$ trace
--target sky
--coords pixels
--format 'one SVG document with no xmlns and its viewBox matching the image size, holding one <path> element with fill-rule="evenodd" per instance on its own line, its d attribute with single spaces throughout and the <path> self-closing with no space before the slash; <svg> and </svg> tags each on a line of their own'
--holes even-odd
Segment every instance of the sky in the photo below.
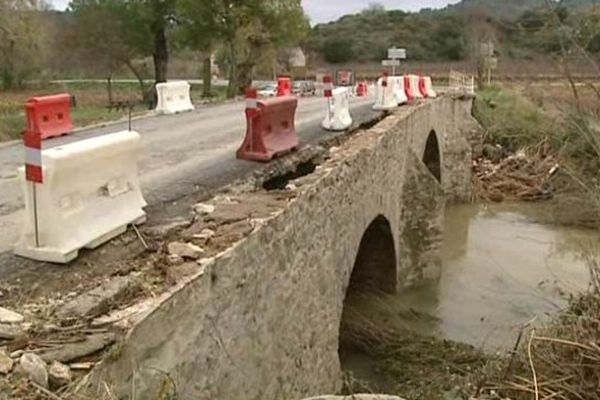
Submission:
<svg viewBox="0 0 600 400">
<path fill-rule="evenodd" d="M 379 3 L 383 5 L 388 9 L 400 9 L 408 11 L 416 11 L 423 8 L 441 8 L 450 3 L 455 3 L 460 0 L 302 0 L 305 10 L 310 17 L 312 23 L 328 22 L 336 19 L 344 15 L 358 12 L 366 8 L 372 3 Z M 64 9 L 70 0 L 50 0 L 56 9 Z"/>
</svg>

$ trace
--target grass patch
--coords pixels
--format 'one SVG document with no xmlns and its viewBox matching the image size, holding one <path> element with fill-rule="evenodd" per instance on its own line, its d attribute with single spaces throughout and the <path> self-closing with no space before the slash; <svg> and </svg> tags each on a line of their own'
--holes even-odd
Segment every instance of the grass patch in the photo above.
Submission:
<svg viewBox="0 0 600 400">
<path fill-rule="evenodd" d="M 493 86 L 480 91 L 474 105 L 474 115 L 486 131 L 486 142 L 498 144 L 511 151 L 516 151 L 522 147 L 535 145 L 547 138 L 550 125 L 548 120 L 534 102 L 528 99 L 516 91 L 499 86 Z"/>
</svg>

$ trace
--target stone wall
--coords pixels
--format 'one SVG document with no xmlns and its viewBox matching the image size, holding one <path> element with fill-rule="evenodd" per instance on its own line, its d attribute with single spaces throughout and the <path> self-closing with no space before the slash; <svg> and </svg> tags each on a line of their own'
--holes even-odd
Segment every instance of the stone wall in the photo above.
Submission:
<svg viewBox="0 0 600 400">
<path fill-rule="evenodd" d="M 444 192 L 453 199 L 468 198 L 470 177 L 470 147 L 462 127 L 473 123 L 456 110 L 467 110 L 471 105 L 447 97 L 401 109 L 367 131 L 357 133 L 342 145 L 331 149 L 328 158 L 311 174 L 295 180 L 289 203 L 268 217 L 253 221 L 254 231 L 173 290 L 164 300 L 130 331 L 126 339 L 94 372 L 90 380 L 92 389 L 105 382 L 120 395 L 129 396 L 135 387 L 135 399 L 154 398 L 160 387 L 174 381 L 180 398 L 209 399 L 291 399 L 339 391 L 341 384 L 341 372 L 338 354 L 338 338 L 344 300 L 361 240 L 368 226 L 377 218 L 385 218 L 391 227 L 397 264 L 393 279 L 399 289 L 439 275 L 439 247 L 445 198 Z M 442 164 L 442 186 L 422 163 L 427 137 L 432 130 L 438 135 Z M 276 190 L 265 195 L 282 196 Z"/>
</svg>

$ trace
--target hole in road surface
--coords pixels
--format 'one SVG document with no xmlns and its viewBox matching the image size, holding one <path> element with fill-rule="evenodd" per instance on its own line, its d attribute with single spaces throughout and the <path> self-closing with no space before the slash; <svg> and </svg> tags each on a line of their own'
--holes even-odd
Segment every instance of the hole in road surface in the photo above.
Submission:
<svg viewBox="0 0 600 400">
<path fill-rule="evenodd" d="M 263 183 L 263 189 L 268 191 L 277 190 L 281 190 L 285 189 L 289 182 L 298 178 L 309 175 L 315 171 L 318 164 L 312 160 L 308 160 L 310 161 L 303 162 L 299 164 L 294 171 L 287 173 L 283 175 L 277 176 L 268 180 Z"/>
</svg>

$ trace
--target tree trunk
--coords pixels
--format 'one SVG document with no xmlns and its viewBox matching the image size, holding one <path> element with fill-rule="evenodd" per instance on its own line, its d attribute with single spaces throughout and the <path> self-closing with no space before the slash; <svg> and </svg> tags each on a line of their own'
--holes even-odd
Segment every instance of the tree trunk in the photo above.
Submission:
<svg viewBox="0 0 600 400">
<path fill-rule="evenodd" d="M 243 63 L 238 65 L 237 70 L 237 88 L 238 94 L 244 95 L 246 89 L 252 85 L 252 71 L 254 67 L 254 62 L 249 60 L 248 60 Z"/>
<path fill-rule="evenodd" d="M 236 79 L 237 75 L 236 68 L 237 64 L 235 54 L 235 48 L 232 40 L 229 44 L 229 66 L 228 81 L 227 98 L 230 99 L 234 98 L 236 96 L 237 86 Z"/>
<path fill-rule="evenodd" d="M 167 40 L 165 30 L 163 25 L 155 30 L 154 47 L 153 57 L 155 70 L 155 83 L 163 83 L 167 81 L 168 73 L 168 67 L 169 57 Z"/>
<path fill-rule="evenodd" d="M 113 99 L 112 76 L 108 76 L 107 79 L 107 88 L 108 100 L 108 104 L 111 105 L 113 104 Z"/>
<path fill-rule="evenodd" d="M 212 97 L 212 61 L 210 53 L 208 53 L 204 56 L 203 65 L 203 92 L 202 97 L 207 98 Z"/>
</svg>

